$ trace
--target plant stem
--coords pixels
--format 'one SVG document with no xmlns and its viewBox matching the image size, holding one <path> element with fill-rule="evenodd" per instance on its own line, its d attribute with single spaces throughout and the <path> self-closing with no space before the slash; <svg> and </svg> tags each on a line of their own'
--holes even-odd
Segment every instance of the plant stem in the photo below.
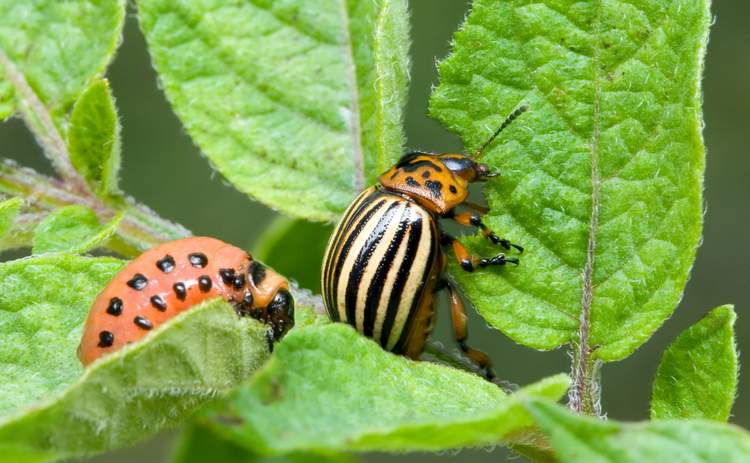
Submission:
<svg viewBox="0 0 750 463">
<path fill-rule="evenodd" d="M 41 101 L 24 76 L 9 57 L 0 48 L 0 65 L 4 69 L 6 77 L 13 87 L 17 95 L 15 99 L 18 105 L 18 110 L 22 118 L 37 140 L 56 171 L 73 192 L 83 195 L 90 195 L 91 191 L 86 183 L 71 163 L 66 143 L 54 122 L 48 109 Z"/>
<path fill-rule="evenodd" d="M 125 216 L 118 229 L 117 237 L 110 242 L 110 248 L 125 256 L 133 256 L 145 249 L 165 241 L 190 236 L 191 232 L 180 225 L 165 220 L 145 206 L 139 204 L 130 198 L 98 198 L 72 164 L 67 145 L 50 112 L 10 58 L 0 49 L 0 65 L 15 90 L 19 113 L 62 180 L 51 178 L 7 160 L 0 165 L 0 192 L 15 196 L 26 197 L 36 211 L 49 211 L 57 207 L 69 205 L 84 205 L 94 210 L 102 221 L 109 220 L 119 211 L 125 211 Z M 30 230 L 33 224 L 27 223 L 26 228 Z"/>
<path fill-rule="evenodd" d="M 572 410 L 590 415 L 601 416 L 600 389 L 600 373 L 602 362 L 598 360 L 592 360 L 588 348 L 582 348 L 578 345 L 574 345 L 572 355 L 573 360 L 572 365 L 572 375 L 573 379 L 571 387 L 569 391 L 569 406 Z"/>
<path fill-rule="evenodd" d="M 118 211 L 125 211 L 125 216 L 118 229 L 117 238 L 111 243 L 113 250 L 127 257 L 134 256 L 143 250 L 165 241 L 191 236 L 191 232 L 180 225 L 165 220 L 146 207 L 137 203 L 130 198 L 121 199 L 109 204 L 91 194 L 82 194 L 70 191 L 64 182 L 38 173 L 30 168 L 22 167 L 10 160 L 4 160 L 0 165 L 0 192 L 13 196 L 24 197 L 29 201 L 31 208 L 37 212 L 48 212 L 58 207 L 73 205 L 81 205 L 89 207 L 94 210 L 102 221 L 110 220 Z M 45 214 L 28 215 L 41 219 Z"/>
</svg>

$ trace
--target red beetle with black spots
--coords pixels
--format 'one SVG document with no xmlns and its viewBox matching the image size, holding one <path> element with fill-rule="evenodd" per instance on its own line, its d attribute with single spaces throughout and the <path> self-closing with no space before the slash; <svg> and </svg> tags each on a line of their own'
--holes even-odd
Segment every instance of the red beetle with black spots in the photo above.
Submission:
<svg viewBox="0 0 750 463">
<path fill-rule="evenodd" d="M 287 280 L 255 260 L 244 250 L 210 237 L 192 237 L 165 243 L 148 250 L 124 267 L 95 299 L 85 325 L 79 351 L 79 358 L 85 366 L 101 357 L 139 339 L 171 318 L 205 300 L 222 297 L 234 305 L 239 315 L 252 317 L 269 325 L 269 339 L 279 340 L 293 324 L 294 306 Z"/>
</svg>

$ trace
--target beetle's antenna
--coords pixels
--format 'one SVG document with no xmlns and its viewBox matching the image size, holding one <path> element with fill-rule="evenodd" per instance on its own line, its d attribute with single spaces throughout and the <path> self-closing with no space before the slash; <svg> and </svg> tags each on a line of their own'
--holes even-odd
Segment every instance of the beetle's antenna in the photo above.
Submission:
<svg viewBox="0 0 750 463">
<path fill-rule="evenodd" d="M 473 160 L 477 160 L 481 155 L 486 148 L 490 145 L 501 132 L 506 128 L 518 117 L 525 112 L 529 108 L 525 105 L 522 105 L 513 111 L 487 141 L 476 151 L 472 157 Z"/>
</svg>

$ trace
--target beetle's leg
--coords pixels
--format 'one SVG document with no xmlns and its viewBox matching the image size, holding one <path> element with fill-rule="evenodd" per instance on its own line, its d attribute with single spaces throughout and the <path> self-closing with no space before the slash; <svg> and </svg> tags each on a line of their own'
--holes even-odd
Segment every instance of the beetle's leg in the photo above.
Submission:
<svg viewBox="0 0 750 463">
<path fill-rule="evenodd" d="M 491 265 L 504 265 L 507 263 L 519 264 L 518 258 L 510 258 L 501 253 L 491 258 L 481 258 L 471 255 L 464 245 L 451 235 L 443 233 L 441 241 L 443 245 L 451 245 L 455 254 L 456 258 L 464 270 L 471 272 L 477 267 L 485 267 Z"/>
<path fill-rule="evenodd" d="M 467 212 L 457 213 L 450 211 L 445 217 L 453 220 L 460 224 L 468 226 L 474 226 L 480 229 L 485 237 L 490 240 L 493 244 L 497 244 L 508 250 L 514 248 L 521 253 L 525 250 L 522 246 L 512 243 L 508 240 L 497 236 L 494 232 L 485 225 L 479 215 Z"/>
<path fill-rule="evenodd" d="M 465 355 L 483 371 L 485 378 L 491 381 L 495 376 L 491 366 L 491 362 L 488 356 L 483 352 L 470 347 L 466 342 L 468 336 L 467 329 L 467 319 L 463 303 L 456 289 L 451 282 L 447 280 L 443 280 L 440 285 L 448 290 L 451 309 L 452 324 L 454 331 L 455 340 Z"/>
<path fill-rule="evenodd" d="M 480 215 L 486 215 L 489 210 L 489 208 L 485 206 L 480 205 L 476 203 L 468 201 L 464 201 L 461 205 L 473 210 L 479 214 Z"/>
</svg>

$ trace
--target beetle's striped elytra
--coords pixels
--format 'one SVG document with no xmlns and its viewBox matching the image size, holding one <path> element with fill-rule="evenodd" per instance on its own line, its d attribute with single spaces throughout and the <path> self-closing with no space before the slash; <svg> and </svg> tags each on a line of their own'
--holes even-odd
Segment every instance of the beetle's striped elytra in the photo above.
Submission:
<svg viewBox="0 0 750 463">
<path fill-rule="evenodd" d="M 441 231 L 438 220 L 443 218 L 480 229 L 486 238 L 508 251 L 512 249 L 522 252 L 522 247 L 499 237 L 482 222 L 481 217 L 488 209 L 466 201 L 470 183 L 486 180 L 496 175 L 485 165 L 475 161 L 505 127 L 527 108 L 523 106 L 512 113 L 472 158 L 462 154 L 437 154 L 417 152 L 407 154 L 379 178 L 379 184 L 363 191 L 348 208 L 330 238 L 322 269 L 322 293 L 327 312 L 333 321 L 347 323 L 374 340 L 387 350 L 413 358 L 419 357 L 432 330 L 435 310 L 435 293 L 442 288 L 448 289 L 456 342 L 469 358 L 482 368 L 489 379 L 494 376 L 487 355 L 466 345 L 466 319 L 463 304 L 452 282 L 443 276 L 447 261 L 442 247 L 451 247 L 464 270 L 472 272 L 477 268 L 511 263 L 518 264 L 518 259 L 501 253 L 488 258 L 475 257 L 455 238 Z M 466 207 L 474 212 L 456 212 L 458 206 Z"/>
</svg>

